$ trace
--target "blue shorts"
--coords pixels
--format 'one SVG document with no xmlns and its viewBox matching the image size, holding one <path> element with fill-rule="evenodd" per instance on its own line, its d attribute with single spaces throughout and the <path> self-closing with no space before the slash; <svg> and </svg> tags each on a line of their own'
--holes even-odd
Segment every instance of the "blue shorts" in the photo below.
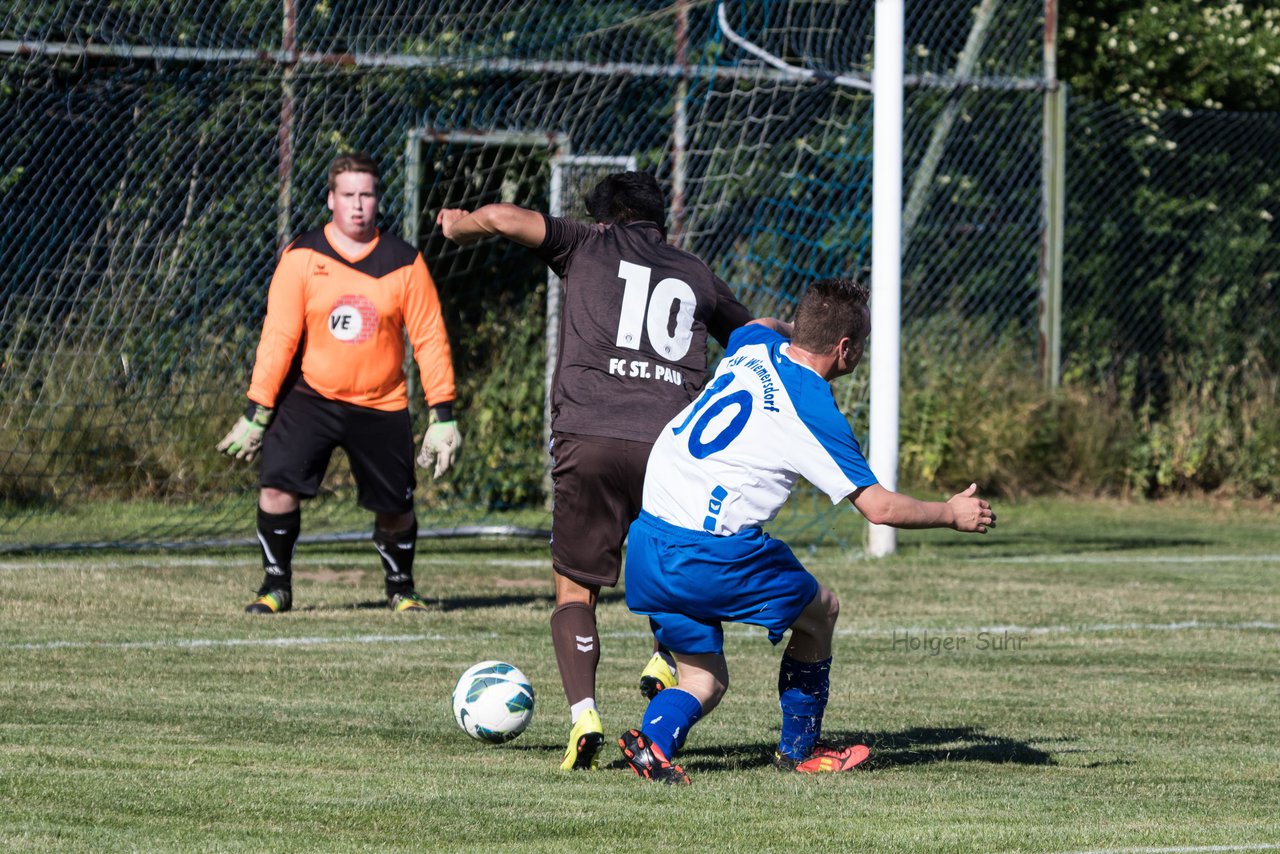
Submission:
<svg viewBox="0 0 1280 854">
<path fill-rule="evenodd" d="M 630 528 L 625 568 L 626 603 L 632 612 L 649 617 L 657 640 L 676 654 L 719 654 L 723 652 L 723 621 L 747 623 L 767 628 L 770 641 L 777 644 L 818 592 L 818 582 L 800 563 L 786 544 L 755 528 L 726 537 L 671 525 L 643 511 Z"/>
</svg>

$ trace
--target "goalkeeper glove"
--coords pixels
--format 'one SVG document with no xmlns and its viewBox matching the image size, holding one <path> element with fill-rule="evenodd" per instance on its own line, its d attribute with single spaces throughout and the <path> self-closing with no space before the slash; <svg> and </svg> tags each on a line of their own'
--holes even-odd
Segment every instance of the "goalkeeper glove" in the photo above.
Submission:
<svg viewBox="0 0 1280 854">
<path fill-rule="evenodd" d="M 417 458 L 418 465 L 429 469 L 434 462 L 433 479 L 438 479 L 447 472 L 459 455 L 462 444 L 462 436 L 452 415 L 452 408 L 450 404 L 432 406 L 429 425 L 424 437 L 421 450 Z"/>
<path fill-rule="evenodd" d="M 262 444 L 263 435 L 274 414 L 274 409 L 251 403 L 246 415 L 241 417 L 232 429 L 217 446 L 217 450 L 235 458 L 251 461 L 255 458 Z"/>
</svg>

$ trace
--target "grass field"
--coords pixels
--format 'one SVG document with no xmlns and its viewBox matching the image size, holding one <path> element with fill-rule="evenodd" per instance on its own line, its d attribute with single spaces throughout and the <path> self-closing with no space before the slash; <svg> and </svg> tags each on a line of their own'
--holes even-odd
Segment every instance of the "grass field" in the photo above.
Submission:
<svg viewBox="0 0 1280 854">
<path fill-rule="evenodd" d="M 558 771 L 568 721 L 547 631 L 551 591 L 545 547 L 525 540 L 424 542 L 418 565 L 419 587 L 440 604 L 429 616 L 393 615 L 382 606 L 376 557 L 370 547 L 303 548 L 296 562 L 298 612 L 269 619 L 242 614 L 260 570 L 251 551 L 60 554 L 0 559 L 0 849 L 19 851 L 975 851 L 1248 851 L 1280 848 L 1280 514 L 1275 507 L 1040 501 L 1000 507 L 1000 527 L 984 539 L 945 532 L 903 533 L 898 556 L 871 562 L 827 546 L 808 552 L 806 562 L 843 600 L 826 734 L 830 741 L 864 740 L 874 752 L 865 770 L 818 778 L 779 774 L 768 765 L 778 729 L 775 650 L 757 630 L 731 626 L 727 649 L 734 683 L 720 709 L 697 727 L 681 757 L 694 783 L 680 789 L 644 783 L 622 768 L 611 743 L 597 774 Z M 486 657 L 510 660 L 531 676 L 539 698 L 533 726 L 519 739 L 498 748 L 471 742 L 453 724 L 448 694 L 463 668 Z M 637 723 L 644 707 L 635 683 L 649 650 L 645 626 L 613 591 L 600 607 L 603 652 L 598 695 L 611 733 Z"/>
</svg>

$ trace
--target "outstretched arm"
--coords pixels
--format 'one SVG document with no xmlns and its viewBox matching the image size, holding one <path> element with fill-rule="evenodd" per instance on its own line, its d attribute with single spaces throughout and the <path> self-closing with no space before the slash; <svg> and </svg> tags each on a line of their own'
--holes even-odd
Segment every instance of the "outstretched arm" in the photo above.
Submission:
<svg viewBox="0 0 1280 854">
<path fill-rule="evenodd" d="M 773 317 L 760 317 L 749 322 L 751 323 L 761 325 L 789 339 L 792 337 L 793 324 Z"/>
<path fill-rule="evenodd" d="M 976 496 L 976 484 L 972 484 L 965 490 L 945 502 L 931 502 L 921 501 L 908 495 L 887 490 L 877 483 L 855 491 L 849 498 L 854 505 L 870 522 L 898 528 L 935 528 L 948 527 L 963 532 L 985 533 L 996 524 L 996 517 L 987 501 Z"/>
<path fill-rule="evenodd" d="M 473 212 L 460 209 L 444 209 L 439 212 L 436 220 L 446 238 L 455 243 L 465 246 L 490 236 L 501 236 L 527 247 L 537 248 L 544 242 L 546 234 L 545 222 L 541 214 L 512 204 L 498 203 L 483 206 Z"/>
</svg>

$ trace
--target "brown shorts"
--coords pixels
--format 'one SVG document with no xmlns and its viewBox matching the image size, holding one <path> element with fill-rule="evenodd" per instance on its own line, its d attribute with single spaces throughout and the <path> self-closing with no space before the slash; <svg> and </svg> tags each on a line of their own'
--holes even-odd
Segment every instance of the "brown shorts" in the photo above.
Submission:
<svg viewBox="0 0 1280 854">
<path fill-rule="evenodd" d="M 646 465 L 652 445 L 648 443 L 557 432 L 553 434 L 552 446 L 554 494 L 553 500 L 551 553 L 554 571 L 584 585 L 616 586 L 621 572 L 621 552 L 630 524 L 639 516 Z"/>
</svg>

